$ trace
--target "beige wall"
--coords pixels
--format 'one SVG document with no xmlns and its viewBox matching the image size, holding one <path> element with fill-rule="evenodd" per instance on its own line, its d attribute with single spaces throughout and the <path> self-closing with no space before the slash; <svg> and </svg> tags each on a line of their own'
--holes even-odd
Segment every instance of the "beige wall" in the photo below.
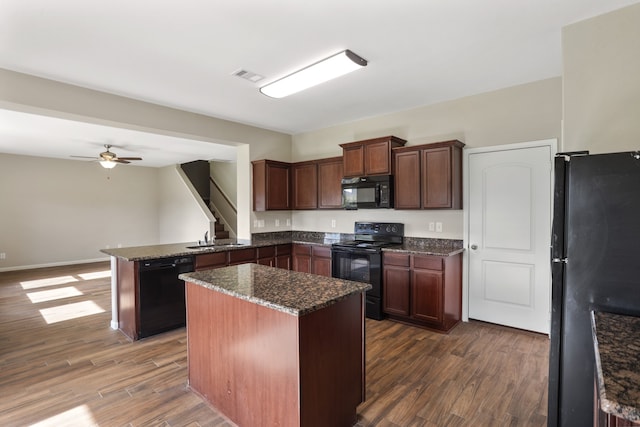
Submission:
<svg viewBox="0 0 640 427">
<path fill-rule="evenodd" d="M 563 151 L 588 150 L 593 153 L 640 150 L 640 4 L 628 7 L 565 27 L 562 32 L 564 77 L 563 81 L 564 103 L 564 122 Z"/>
<path fill-rule="evenodd" d="M 452 139 L 458 139 L 466 143 L 466 147 L 480 147 L 555 138 L 559 138 L 561 131 L 561 78 L 554 78 L 448 102 L 372 118 L 304 134 L 294 135 L 292 150 L 294 161 L 299 161 L 341 155 L 340 143 L 388 135 L 394 135 L 407 140 L 407 146 Z M 448 211 L 426 210 L 418 211 L 396 210 L 361 210 L 357 211 L 295 211 L 292 215 L 292 228 L 298 230 L 334 232 L 352 232 L 354 220 L 370 220 L 404 222 L 406 236 L 461 239 L 463 234 L 463 211 Z M 443 222 L 443 233 L 428 232 L 428 222 Z M 273 222 L 267 222 L 268 229 L 276 229 L 275 224 L 276 215 L 269 218 Z M 336 219 L 336 228 L 331 227 L 331 219 Z"/>
<path fill-rule="evenodd" d="M 0 204 L 0 252 L 6 252 L 6 260 L 0 260 L 0 271 L 20 266 L 37 266 L 61 264 L 108 258 L 98 250 L 106 247 L 133 246 L 156 242 L 158 230 L 158 169 L 133 166 L 120 167 L 110 170 L 103 169 L 94 162 L 89 162 L 0 154 L 0 192 L 2 200 Z"/>
</svg>

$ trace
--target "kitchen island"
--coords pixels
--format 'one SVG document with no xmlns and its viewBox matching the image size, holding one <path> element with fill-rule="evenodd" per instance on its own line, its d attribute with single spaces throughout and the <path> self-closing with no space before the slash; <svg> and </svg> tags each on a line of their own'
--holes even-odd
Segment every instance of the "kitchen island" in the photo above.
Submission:
<svg viewBox="0 0 640 427">
<path fill-rule="evenodd" d="M 253 264 L 233 266 L 179 275 L 186 284 L 188 359 L 189 386 L 235 423 L 244 426 L 351 426 L 357 422 L 356 406 L 364 400 L 364 292 L 370 288 L 369 284 L 325 277 Z"/>
</svg>

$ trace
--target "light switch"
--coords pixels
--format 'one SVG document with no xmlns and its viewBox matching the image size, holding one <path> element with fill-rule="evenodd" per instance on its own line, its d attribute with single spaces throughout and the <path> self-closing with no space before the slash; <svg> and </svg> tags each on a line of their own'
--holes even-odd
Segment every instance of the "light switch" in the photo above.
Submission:
<svg viewBox="0 0 640 427">
<path fill-rule="evenodd" d="M 280 226 L 280 221 L 279 219 L 275 219 L 275 226 L 278 227 Z"/>
<path fill-rule="evenodd" d="M 435 223 L 433 222 L 429 222 L 428 226 L 428 230 L 431 231 L 435 231 Z"/>
</svg>

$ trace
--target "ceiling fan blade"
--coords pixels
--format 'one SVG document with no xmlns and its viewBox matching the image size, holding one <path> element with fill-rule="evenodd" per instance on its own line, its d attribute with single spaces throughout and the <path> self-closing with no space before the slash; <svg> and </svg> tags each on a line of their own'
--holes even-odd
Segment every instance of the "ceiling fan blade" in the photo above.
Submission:
<svg viewBox="0 0 640 427">
<path fill-rule="evenodd" d="M 130 162 L 126 160 L 119 158 L 115 158 L 117 159 L 110 160 L 113 162 L 123 164 L 129 164 Z"/>
<path fill-rule="evenodd" d="M 117 159 L 122 160 L 132 161 L 136 161 L 143 160 L 142 158 L 138 157 L 117 157 Z"/>
<path fill-rule="evenodd" d="M 96 160 L 96 157 L 83 156 L 79 156 L 71 155 L 70 157 L 74 158 L 78 158 L 89 159 Z"/>
</svg>

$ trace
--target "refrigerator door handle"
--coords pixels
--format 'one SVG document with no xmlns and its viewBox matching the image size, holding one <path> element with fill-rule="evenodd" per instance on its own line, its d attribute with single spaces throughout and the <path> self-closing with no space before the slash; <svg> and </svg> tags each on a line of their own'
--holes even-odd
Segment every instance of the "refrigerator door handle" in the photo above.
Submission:
<svg viewBox="0 0 640 427">
<path fill-rule="evenodd" d="M 562 263 L 566 264 L 568 263 L 568 259 L 566 258 L 553 258 L 552 261 L 554 263 Z"/>
</svg>

